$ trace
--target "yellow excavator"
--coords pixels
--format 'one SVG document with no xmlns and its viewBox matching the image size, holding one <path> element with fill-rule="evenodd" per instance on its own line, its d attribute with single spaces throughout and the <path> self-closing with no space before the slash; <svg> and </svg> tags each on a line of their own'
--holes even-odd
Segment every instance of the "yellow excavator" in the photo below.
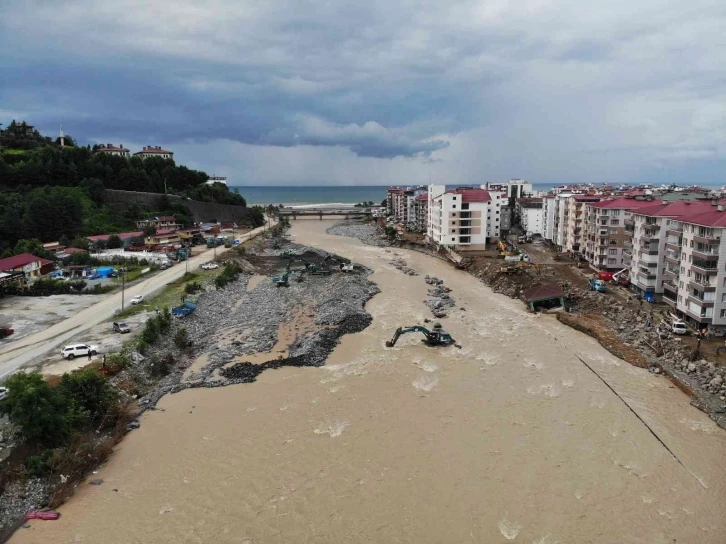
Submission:
<svg viewBox="0 0 726 544">
<path fill-rule="evenodd" d="M 509 250 L 508 246 L 507 245 L 504 241 L 500 239 L 497 243 L 497 246 L 499 250 L 499 256 L 502 257 L 511 256 L 516 255 L 516 253 Z"/>
</svg>

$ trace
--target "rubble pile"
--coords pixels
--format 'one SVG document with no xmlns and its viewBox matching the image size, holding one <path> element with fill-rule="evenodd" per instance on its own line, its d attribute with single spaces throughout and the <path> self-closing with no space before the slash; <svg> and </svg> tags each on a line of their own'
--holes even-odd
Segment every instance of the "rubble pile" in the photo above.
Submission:
<svg viewBox="0 0 726 544">
<path fill-rule="evenodd" d="M 445 286 L 443 280 L 433 276 L 425 275 L 425 282 L 433 287 L 428 290 L 428 298 L 423 301 L 432 311 L 434 317 L 439 318 L 447 317 L 447 309 L 456 306 L 455 300 L 450 296 L 451 289 Z"/>
<path fill-rule="evenodd" d="M 358 239 L 365 244 L 380 247 L 387 247 L 391 245 L 386 236 L 373 224 L 365 224 L 357 222 L 353 222 L 345 221 L 328 228 L 326 232 L 333 235 L 353 237 Z"/>
<path fill-rule="evenodd" d="M 389 262 L 397 269 L 406 274 L 410 276 L 415 276 L 420 275 L 416 271 L 407 266 L 407 262 L 397 254 L 394 253 L 395 258 Z"/>
<path fill-rule="evenodd" d="M 636 301 L 624 303 L 613 297 L 599 293 L 574 288 L 570 291 L 577 304 L 575 311 L 602 315 L 624 344 L 634 347 L 643 354 L 650 363 L 650 372 L 659 373 L 664 372 L 686 389 L 692 391 L 695 397 L 693 403 L 712 417 L 720 425 L 726 428 L 726 368 L 700 357 L 693 361 L 693 350 L 684 344 L 679 336 L 672 334 L 667 319 L 663 316 L 651 312 L 647 304 L 643 305 Z"/>
</svg>

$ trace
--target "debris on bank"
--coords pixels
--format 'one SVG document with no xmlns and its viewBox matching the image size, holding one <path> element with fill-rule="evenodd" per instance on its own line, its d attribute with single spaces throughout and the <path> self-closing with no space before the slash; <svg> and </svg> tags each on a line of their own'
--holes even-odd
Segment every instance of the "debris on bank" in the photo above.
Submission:
<svg viewBox="0 0 726 544">
<path fill-rule="evenodd" d="M 406 261 L 401 257 L 398 254 L 394 253 L 395 258 L 390 261 L 391 265 L 405 274 L 411 276 L 419 276 L 418 272 L 408 266 Z"/>
</svg>

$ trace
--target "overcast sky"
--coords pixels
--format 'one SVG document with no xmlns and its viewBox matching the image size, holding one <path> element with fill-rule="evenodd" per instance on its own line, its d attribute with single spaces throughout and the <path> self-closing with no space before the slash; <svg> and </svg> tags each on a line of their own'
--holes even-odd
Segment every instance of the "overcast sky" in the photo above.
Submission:
<svg viewBox="0 0 726 544">
<path fill-rule="evenodd" d="M 113 142 L 135 150 L 144 145 L 160 145 L 175 152 L 177 162 L 230 178 L 231 184 L 258 185 L 437 183 L 473 183 L 523 177 L 536 183 L 609 182 L 726 183 L 726 2 L 720 0 L 503 1 L 499 0 L 446 2 L 221 0 L 159 2 L 151 0 L 67 1 L 0 0 L 0 121 L 26 120 L 49 134 L 57 134 L 59 124 L 82 143 Z"/>
</svg>

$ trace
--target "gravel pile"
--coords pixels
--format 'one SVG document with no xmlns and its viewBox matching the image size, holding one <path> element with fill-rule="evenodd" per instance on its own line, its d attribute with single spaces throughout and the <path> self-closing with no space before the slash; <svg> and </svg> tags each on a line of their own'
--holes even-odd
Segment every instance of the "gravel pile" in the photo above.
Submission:
<svg viewBox="0 0 726 544">
<path fill-rule="evenodd" d="M 391 244 L 383 233 L 373 224 L 367 224 L 347 222 L 341 222 L 327 229 L 327 233 L 339 236 L 346 236 L 356 238 L 368 245 L 380 247 L 389 247 Z"/>
<path fill-rule="evenodd" d="M 428 290 L 429 298 L 423 301 L 432 311 L 433 315 L 438 318 L 447 317 L 447 308 L 455 307 L 456 303 L 451 294 L 451 289 L 445 286 L 443 280 L 432 276 L 426 275 L 425 282 L 433 287 Z"/>
<path fill-rule="evenodd" d="M 25 481 L 19 481 L 10 483 L 5 487 L 0 504 L 0 519 L 4 522 L 3 527 L 6 527 L 15 521 L 21 519 L 27 511 L 46 507 L 49 502 L 49 497 L 47 489 L 41 480 L 37 478 L 31 478 Z"/>
</svg>

